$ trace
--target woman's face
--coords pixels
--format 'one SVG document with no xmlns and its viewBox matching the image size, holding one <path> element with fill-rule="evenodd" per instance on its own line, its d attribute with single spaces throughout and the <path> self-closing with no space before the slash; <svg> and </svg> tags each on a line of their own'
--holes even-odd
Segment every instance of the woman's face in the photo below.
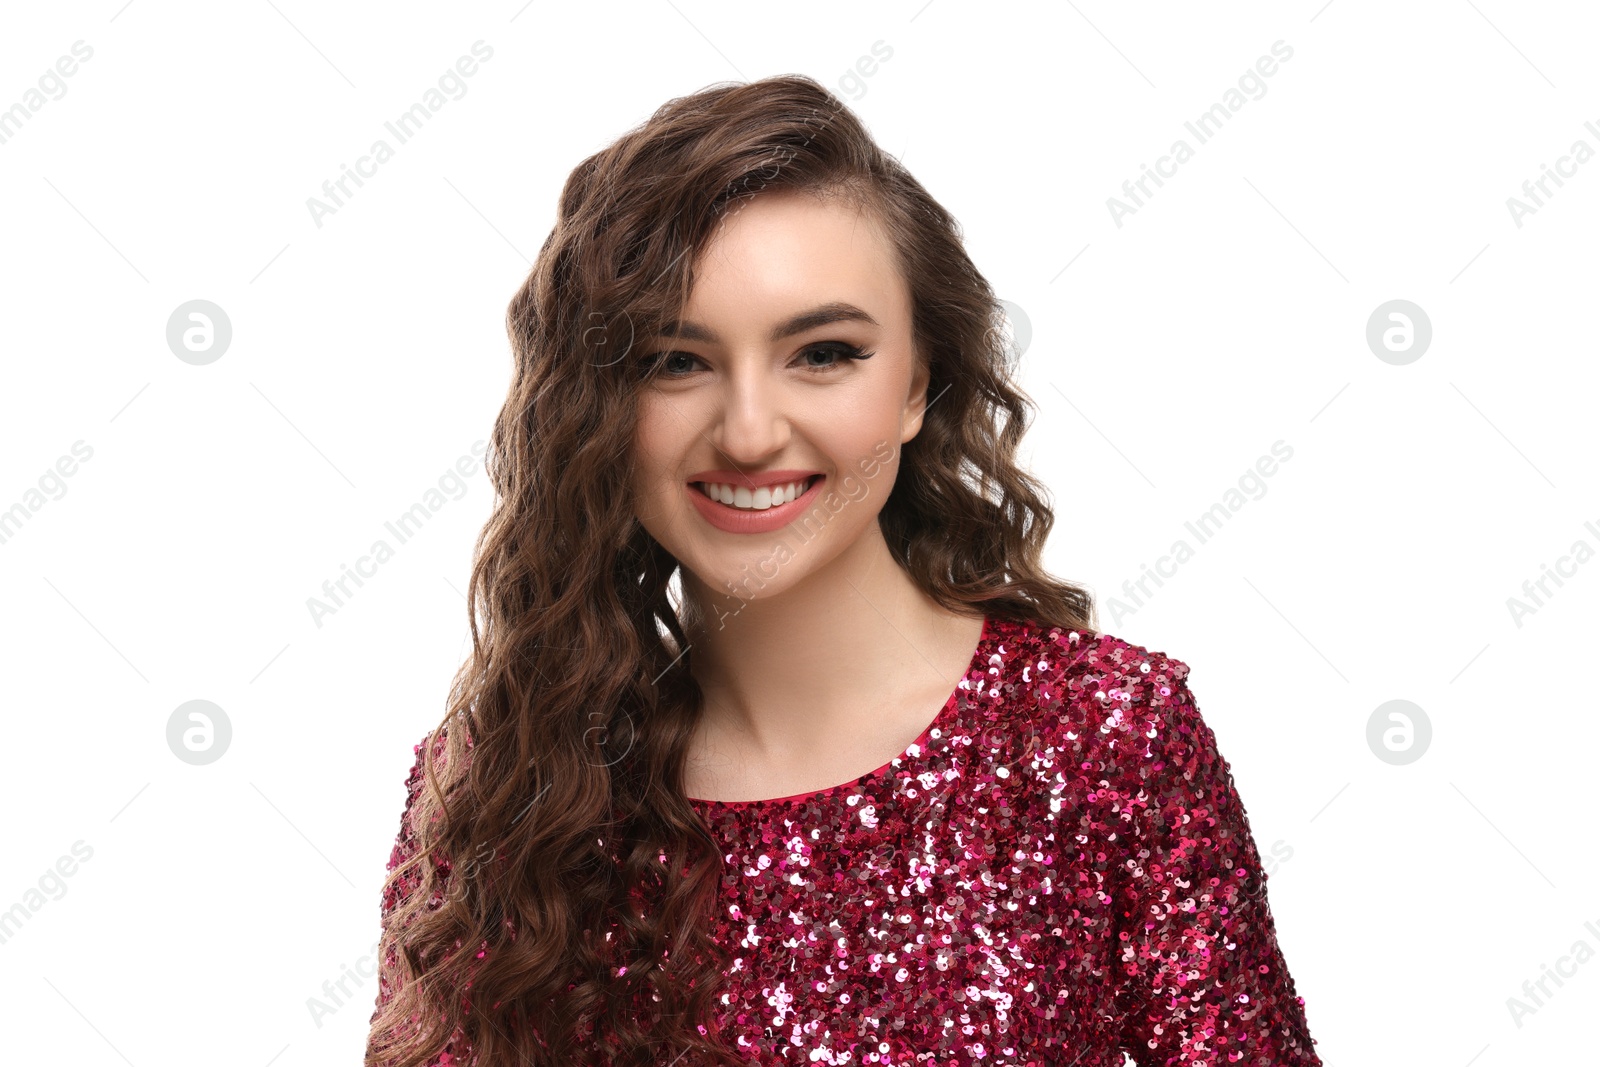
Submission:
<svg viewBox="0 0 1600 1067">
<path fill-rule="evenodd" d="M 898 471 L 900 446 L 919 431 L 928 378 L 914 358 L 909 288 L 895 265 L 892 246 L 873 218 L 849 205 L 783 190 L 762 193 L 729 214 L 696 264 L 694 288 L 680 321 L 660 335 L 638 338 L 640 359 L 666 352 L 661 373 L 641 396 L 635 441 L 634 501 L 640 523 L 684 566 L 686 591 L 705 604 L 709 619 L 738 609 L 740 601 L 775 596 L 831 563 L 874 527 Z"/>
</svg>

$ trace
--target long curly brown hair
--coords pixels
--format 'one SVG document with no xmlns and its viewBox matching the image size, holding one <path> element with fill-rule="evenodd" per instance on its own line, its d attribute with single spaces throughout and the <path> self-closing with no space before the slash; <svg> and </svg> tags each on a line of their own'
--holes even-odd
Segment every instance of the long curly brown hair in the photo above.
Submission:
<svg viewBox="0 0 1600 1067">
<path fill-rule="evenodd" d="M 506 315 L 516 368 L 485 459 L 498 501 L 477 542 L 469 603 L 474 648 L 453 681 L 447 713 L 418 756 L 403 835 L 415 838 L 386 882 L 379 997 L 365 1060 L 368 1067 L 419 1067 L 447 1046 L 483 1065 L 745 1064 L 711 1014 L 726 957 L 706 932 L 723 858 L 682 788 L 683 766 L 702 698 L 692 673 L 684 620 L 667 593 L 679 565 L 637 522 L 629 487 L 636 399 L 654 376 L 631 344 L 676 319 L 692 288 L 695 261 L 732 205 L 777 187 L 840 199 L 874 213 L 889 233 L 912 296 L 915 347 L 930 372 L 927 412 L 878 519 L 892 555 L 927 595 L 951 611 L 1095 631 L 1092 596 L 1045 573 L 1040 557 L 1054 519 L 1044 488 L 1014 462 L 1031 405 L 1014 385 L 1004 309 L 965 252 L 958 224 L 826 88 L 806 76 L 718 84 L 664 104 L 644 123 L 575 167 L 560 194 L 558 219 Z"/>
</svg>

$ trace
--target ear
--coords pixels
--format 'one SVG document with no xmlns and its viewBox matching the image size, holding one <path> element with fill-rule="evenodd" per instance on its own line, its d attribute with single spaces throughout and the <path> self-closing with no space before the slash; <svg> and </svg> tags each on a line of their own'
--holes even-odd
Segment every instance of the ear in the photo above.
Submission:
<svg viewBox="0 0 1600 1067">
<path fill-rule="evenodd" d="M 902 413 L 903 428 L 901 440 L 903 444 L 914 438 L 920 430 L 927 404 L 927 392 L 931 375 L 926 361 L 920 358 L 914 358 L 912 378 L 906 405 Z"/>
</svg>

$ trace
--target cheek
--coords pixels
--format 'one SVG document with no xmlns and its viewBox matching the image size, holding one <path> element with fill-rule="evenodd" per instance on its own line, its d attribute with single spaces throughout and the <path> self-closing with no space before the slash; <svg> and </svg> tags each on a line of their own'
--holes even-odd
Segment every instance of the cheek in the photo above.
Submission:
<svg viewBox="0 0 1600 1067">
<path fill-rule="evenodd" d="M 670 438 L 670 412 L 665 411 L 657 402 L 641 401 L 632 446 L 636 483 L 648 490 L 659 480 L 662 471 L 672 462 L 673 442 Z"/>
<path fill-rule="evenodd" d="M 902 367 L 884 367 L 884 372 L 868 381 L 864 379 L 857 388 L 829 399 L 830 417 L 851 428 L 845 432 L 852 437 L 865 437 L 871 434 L 875 439 L 894 434 L 897 441 L 901 425 L 906 417 L 907 398 L 910 388 L 909 372 Z M 871 441 L 865 447 L 870 450 Z"/>
<path fill-rule="evenodd" d="M 637 518 L 658 539 L 671 537 L 670 529 L 681 521 L 689 502 L 676 496 L 683 488 L 677 481 L 687 449 L 692 445 L 683 435 L 693 433 L 682 413 L 671 408 L 669 400 L 640 398 L 631 450 L 633 505 Z"/>
<path fill-rule="evenodd" d="M 882 469 L 883 457 L 899 450 L 904 406 L 897 402 L 880 397 L 849 411 L 834 411 L 830 420 L 833 448 L 841 463 L 840 476 L 850 472 L 860 476 L 864 470 Z"/>
</svg>

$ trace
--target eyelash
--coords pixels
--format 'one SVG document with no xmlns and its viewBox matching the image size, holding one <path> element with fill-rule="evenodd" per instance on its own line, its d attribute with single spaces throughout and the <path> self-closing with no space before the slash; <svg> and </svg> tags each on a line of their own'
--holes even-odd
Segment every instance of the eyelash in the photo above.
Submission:
<svg viewBox="0 0 1600 1067">
<path fill-rule="evenodd" d="M 823 374 L 838 369 L 846 361 L 863 361 L 872 357 L 875 353 L 844 342 L 822 342 L 805 347 L 801 352 L 802 359 L 806 353 L 820 351 L 832 352 L 838 360 L 830 365 L 818 366 L 806 365 L 808 373 Z M 692 353 L 677 351 L 662 351 L 644 360 L 644 369 L 648 372 L 657 366 L 676 356 L 684 356 L 698 360 Z M 670 379 L 684 378 L 686 374 L 674 374 L 663 371 L 661 376 Z"/>
</svg>

